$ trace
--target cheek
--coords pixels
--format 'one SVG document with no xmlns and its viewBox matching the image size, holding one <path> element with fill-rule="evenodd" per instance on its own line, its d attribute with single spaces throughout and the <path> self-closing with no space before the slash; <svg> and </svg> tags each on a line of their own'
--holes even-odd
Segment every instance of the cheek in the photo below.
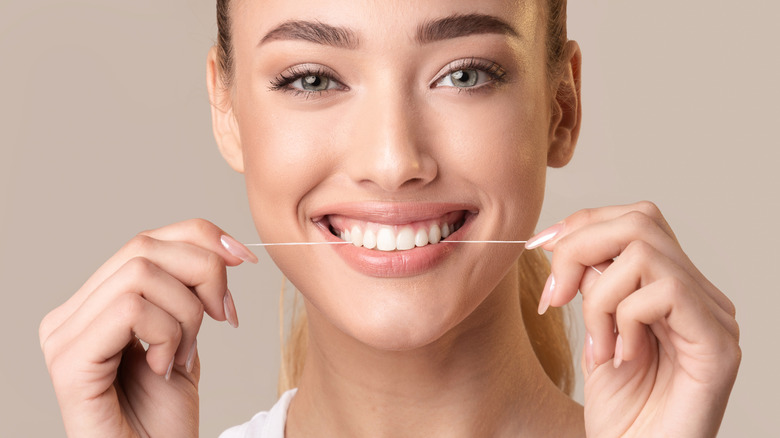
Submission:
<svg viewBox="0 0 780 438">
<path fill-rule="evenodd" d="M 525 222 L 535 222 L 534 210 L 540 210 L 544 192 L 547 155 L 547 116 L 549 109 L 543 103 L 543 97 L 530 98 L 534 94 L 518 92 L 502 97 L 477 103 L 461 111 L 462 117 L 452 118 L 452 112 L 435 114 L 432 120 L 436 127 L 440 167 L 455 173 L 485 194 L 486 201 L 491 208 L 501 208 L 512 219 L 515 225 L 522 227 Z"/>
<path fill-rule="evenodd" d="M 241 135 L 245 168 L 245 180 L 251 209 L 261 239 L 268 241 L 287 241 L 300 240 L 299 228 L 290 225 L 301 222 L 299 201 L 332 172 L 331 138 L 327 135 L 329 123 L 326 117 L 314 117 L 302 112 L 283 111 L 271 101 L 266 104 L 251 102 L 251 108 L 238 117 Z"/>
</svg>

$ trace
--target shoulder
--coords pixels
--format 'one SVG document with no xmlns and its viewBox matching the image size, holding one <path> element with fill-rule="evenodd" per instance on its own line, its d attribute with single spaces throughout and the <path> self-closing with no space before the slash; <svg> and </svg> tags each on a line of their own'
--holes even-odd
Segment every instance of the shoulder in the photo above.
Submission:
<svg viewBox="0 0 780 438">
<path fill-rule="evenodd" d="M 297 390 L 296 388 L 285 392 L 270 410 L 261 412 L 253 416 L 251 420 L 244 424 L 232 427 L 223 432 L 219 438 L 284 438 L 284 434 L 287 412 L 290 403 Z"/>
</svg>

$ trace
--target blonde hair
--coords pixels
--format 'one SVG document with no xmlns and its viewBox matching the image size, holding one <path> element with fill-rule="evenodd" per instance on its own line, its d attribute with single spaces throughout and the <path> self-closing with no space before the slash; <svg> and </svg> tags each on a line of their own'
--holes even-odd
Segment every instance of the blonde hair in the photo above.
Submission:
<svg viewBox="0 0 780 438">
<path fill-rule="evenodd" d="M 542 317 L 537 314 L 540 296 L 550 271 L 549 262 L 541 249 L 523 252 L 516 264 L 518 275 L 518 288 L 521 308 L 525 327 L 535 353 L 549 378 L 565 393 L 571 395 L 574 385 L 573 359 L 568 336 L 566 320 L 566 312 L 564 308 L 550 308 Z M 296 292 L 292 307 L 291 328 L 286 340 L 284 338 L 284 310 L 285 280 L 280 299 L 280 314 L 281 362 L 278 385 L 278 391 L 280 395 L 286 390 L 297 387 L 303 371 L 308 344 L 308 320 Z"/>
</svg>

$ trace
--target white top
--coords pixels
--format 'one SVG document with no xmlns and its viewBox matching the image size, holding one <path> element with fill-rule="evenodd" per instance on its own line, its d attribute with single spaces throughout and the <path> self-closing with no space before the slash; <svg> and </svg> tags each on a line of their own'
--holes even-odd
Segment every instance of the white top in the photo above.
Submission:
<svg viewBox="0 0 780 438">
<path fill-rule="evenodd" d="M 271 409 L 270 411 L 260 412 L 253 416 L 250 421 L 241 425 L 232 427 L 221 434 L 219 438 L 284 438 L 285 427 L 288 408 L 293 397 L 297 391 L 297 387 L 285 392 Z"/>
</svg>

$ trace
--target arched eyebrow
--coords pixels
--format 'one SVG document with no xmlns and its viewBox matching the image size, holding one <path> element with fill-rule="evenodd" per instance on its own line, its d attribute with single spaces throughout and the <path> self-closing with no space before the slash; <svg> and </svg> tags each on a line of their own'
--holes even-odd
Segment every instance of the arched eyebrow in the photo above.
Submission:
<svg viewBox="0 0 780 438">
<path fill-rule="evenodd" d="M 425 44 L 438 41 L 477 34 L 501 34 L 514 37 L 519 37 L 518 33 L 511 25 L 497 17 L 491 15 L 475 14 L 457 14 L 422 23 L 418 26 L 415 39 L 418 44 Z M 359 47 L 359 39 L 356 33 L 347 27 L 335 26 L 316 21 L 296 20 L 290 20 L 282 23 L 270 31 L 263 37 L 258 46 L 270 41 L 283 40 L 301 40 L 340 48 L 355 49 Z"/>
<path fill-rule="evenodd" d="M 261 40 L 259 45 L 276 40 L 302 40 L 341 48 L 354 49 L 359 46 L 359 41 L 355 32 L 347 28 L 334 26 L 315 21 L 295 20 L 284 22 L 267 33 Z"/>
<path fill-rule="evenodd" d="M 495 16 L 483 14 L 457 14 L 423 23 L 418 27 L 416 35 L 416 41 L 420 44 L 424 44 L 454 38 L 477 34 L 501 34 L 514 37 L 519 37 L 518 32 L 508 23 Z"/>
</svg>

